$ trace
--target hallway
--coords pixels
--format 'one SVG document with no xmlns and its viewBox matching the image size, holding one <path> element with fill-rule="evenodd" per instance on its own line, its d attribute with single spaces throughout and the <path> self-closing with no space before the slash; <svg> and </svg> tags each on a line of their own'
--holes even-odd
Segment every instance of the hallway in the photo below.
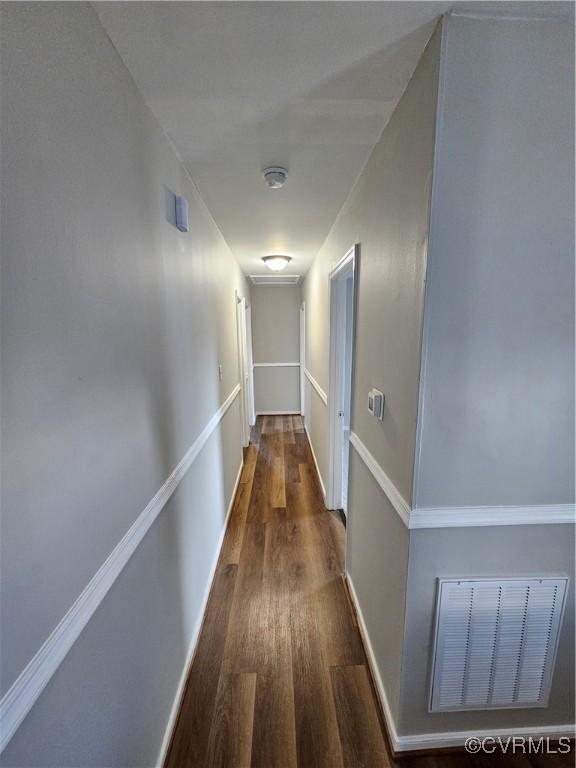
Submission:
<svg viewBox="0 0 576 768">
<path fill-rule="evenodd" d="M 201 634 L 167 761 L 169 768 L 188 766 L 253 766 L 285 768 L 292 766 L 369 766 L 373 768 L 389 765 L 363 648 L 342 575 L 344 571 L 345 531 L 338 517 L 324 508 L 310 449 L 300 416 L 259 416 L 245 459 L 245 466 L 226 534 Z"/>
<path fill-rule="evenodd" d="M 245 454 L 245 463 L 226 532 L 202 628 L 164 768 L 393 768 L 507 768 L 568 768 L 573 765 L 572 754 L 468 756 L 462 751 L 394 760 L 389 755 L 368 665 L 354 613 L 344 581 L 345 530 L 338 516 L 324 507 L 310 447 L 300 416 L 259 416 Z"/>
<path fill-rule="evenodd" d="M 0 768 L 574 768 L 576 728 L 574 213 L 574 3 L 401 0 L 217 2 L 0 2 L 0 394 Z"/>
</svg>

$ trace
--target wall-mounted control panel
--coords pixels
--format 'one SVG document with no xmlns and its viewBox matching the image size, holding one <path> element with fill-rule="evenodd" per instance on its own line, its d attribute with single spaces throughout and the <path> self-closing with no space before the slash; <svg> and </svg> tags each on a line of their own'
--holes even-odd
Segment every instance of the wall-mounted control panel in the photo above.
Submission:
<svg viewBox="0 0 576 768">
<path fill-rule="evenodd" d="M 368 394 L 368 410 L 373 416 L 381 420 L 383 419 L 385 399 L 384 394 L 380 391 L 376 389 L 371 389 Z"/>
</svg>

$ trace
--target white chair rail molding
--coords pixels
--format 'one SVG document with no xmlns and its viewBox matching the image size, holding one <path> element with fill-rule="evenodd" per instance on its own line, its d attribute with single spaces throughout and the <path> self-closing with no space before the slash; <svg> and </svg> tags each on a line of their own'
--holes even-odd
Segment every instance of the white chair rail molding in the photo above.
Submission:
<svg viewBox="0 0 576 768">
<path fill-rule="evenodd" d="M 411 508 L 398 490 L 356 433 L 350 432 L 350 443 L 371 473 L 374 479 L 389 499 L 401 520 L 408 529 L 459 527 L 572 524 L 576 523 L 576 506 L 572 504 L 561 504 L 517 506 L 485 506 L 430 508 Z"/>
</svg>

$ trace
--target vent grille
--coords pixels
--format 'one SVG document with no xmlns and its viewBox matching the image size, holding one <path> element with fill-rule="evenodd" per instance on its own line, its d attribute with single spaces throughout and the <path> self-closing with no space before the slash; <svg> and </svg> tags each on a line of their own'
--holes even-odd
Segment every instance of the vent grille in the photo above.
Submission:
<svg viewBox="0 0 576 768">
<path fill-rule="evenodd" d="M 250 275 L 250 279 L 253 285 L 271 285 L 275 286 L 294 285 L 298 283 L 300 276 L 298 275 L 286 275 L 272 274 L 270 275 Z"/>
<path fill-rule="evenodd" d="M 430 711 L 440 711 L 543 707 L 548 703 L 558 636 L 563 613 L 568 578 L 543 578 L 539 579 L 478 580 L 474 581 L 439 579 Z"/>
</svg>

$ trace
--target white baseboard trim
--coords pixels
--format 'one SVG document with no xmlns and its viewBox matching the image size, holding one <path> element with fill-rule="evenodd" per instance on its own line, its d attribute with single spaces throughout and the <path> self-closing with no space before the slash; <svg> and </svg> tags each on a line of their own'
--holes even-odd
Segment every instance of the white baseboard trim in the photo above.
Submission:
<svg viewBox="0 0 576 768">
<path fill-rule="evenodd" d="M 323 480 L 320 471 L 316 456 L 314 450 L 312 441 L 306 424 L 304 422 L 304 427 L 305 431 L 310 447 L 316 471 L 319 481 L 322 493 L 325 506 L 326 506 L 326 492 Z"/>
<path fill-rule="evenodd" d="M 552 741 L 562 738 L 575 738 L 575 725 L 555 725 L 551 726 L 506 728 L 486 730 L 471 729 L 467 731 L 462 731 L 431 733 L 424 733 L 397 737 L 397 746 L 393 748 L 399 753 L 420 750 L 427 750 L 460 747 L 464 747 L 466 740 L 472 736 L 481 740 L 488 738 L 505 740 L 514 737 L 532 738 L 536 741 L 541 738 L 547 738 Z"/>
<path fill-rule="evenodd" d="M 309 370 L 306 367 L 305 371 L 305 375 L 316 392 L 324 404 L 327 405 L 327 396 L 326 392 L 322 389 L 318 383 L 311 374 Z"/>
<path fill-rule="evenodd" d="M 96 573 L 48 638 L 27 665 L 0 701 L 0 752 L 2 752 L 70 650 L 169 499 L 239 393 L 240 387 L 239 383 L 213 416 L 162 486 L 138 517 Z"/>
<path fill-rule="evenodd" d="M 226 516 L 215 552 L 200 610 L 192 635 L 183 669 L 165 730 L 163 739 L 159 754 L 155 764 L 158 768 L 162 768 L 165 762 L 178 715 L 182 698 L 198 642 L 211 589 L 231 514 L 234 504 L 243 469 L 243 461 L 241 461 L 227 511 Z"/>
<path fill-rule="evenodd" d="M 498 526 L 569 524 L 576 523 L 576 506 L 571 504 L 532 505 L 518 506 L 484 506 L 429 508 L 411 508 L 394 484 L 356 433 L 350 432 L 351 444 L 391 503 L 408 529 L 418 529 L 475 527 Z"/>
<path fill-rule="evenodd" d="M 380 673 L 356 591 L 351 576 L 347 572 L 346 577 L 348 588 L 357 616 L 364 646 L 386 724 L 387 732 L 392 748 L 395 753 L 456 747 L 463 747 L 467 738 L 473 736 L 481 739 L 493 737 L 505 739 L 512 736 L 558 739 L 562 737 L 574 738 L 576 733 L 576 725 L 564 725 L 521 727 L 509 728 L 460 731 L 399 735 Z"/>
<path fill-rule="evenodd" d="M 279 415 L 277 416 L 284 415 L 300 415 L 300 411 L 258 411 L 255 416 L 272 416 Z"/>
<path fill-rule="evenodd" d="M 350 573 L 347 571 L 345 576 L 349 591 L 356 613 L 358 619 L 361 636 L 368 660 L 372 677 L 375 685 L 387 728 L 387 734 L 391 743 L 393 750 L 397 751 L 398 736 L 394 720 L 389 702 L 380 673 L 378 664 L 371 644 L 369 635 L 355 588 Z"/>
</svg>

